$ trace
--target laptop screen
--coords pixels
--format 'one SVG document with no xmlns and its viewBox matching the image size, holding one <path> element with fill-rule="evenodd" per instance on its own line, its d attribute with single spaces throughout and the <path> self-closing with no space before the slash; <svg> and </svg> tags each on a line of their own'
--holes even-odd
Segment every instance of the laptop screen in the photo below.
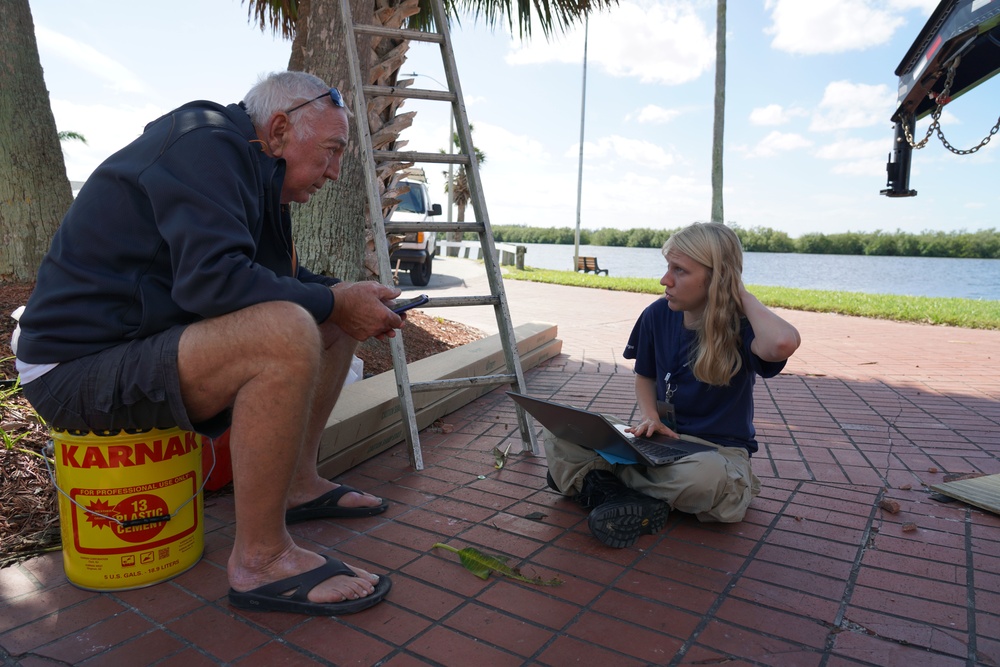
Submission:
<svg viewBox="0 0 1000 667">
<path fill-rule="evenodd" d="M 506 392 L 540 423 L 556 436 L 562 438 L 589 449 L 604 450 L 634 459 L 631 448 L 623 441 L 621 433 L 601 415 L 581 409 L 512 392 Z"/>
</svg>

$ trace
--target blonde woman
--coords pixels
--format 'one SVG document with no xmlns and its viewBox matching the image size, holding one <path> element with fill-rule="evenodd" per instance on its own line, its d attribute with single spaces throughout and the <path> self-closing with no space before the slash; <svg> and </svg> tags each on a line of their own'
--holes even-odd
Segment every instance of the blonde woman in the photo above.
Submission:
<svg viewBox="0 0 1000 667">
<path fill-rule="evenodd" d="M 750 456 L 758 450 L 753 423 L 753 389 L 757 375 L 767 378 L 777 375 L 800 344 L 798 330 L 763 305 L 745 289 L 742 280 L 742 248 L 736 233 L 721 223 L 696 223 L 672 235 L 662 249 L 669 266 L 660 281 L 666 294 L 645 309 L 634 326 L 623 356 L 634 361 L 636 400 L 641 421 L 625 430 L 642 437 L 658 433 L 713 446 L 711 451 L 696 453 L 664 466 L 612 463 L 590 450 L 545 433 L 550 487 L 575 498 L 590 511 L 588 522 L 593 535 L 606 545 L 619 548 L 632 545 L 640 535 L 655 533 L 666 524 L 669 508 L 694 515 L 701 521 L 737 522 L 742 520 L 752 498 L 759 493 L 760 483 L 751 470 Z"/>
</svg>

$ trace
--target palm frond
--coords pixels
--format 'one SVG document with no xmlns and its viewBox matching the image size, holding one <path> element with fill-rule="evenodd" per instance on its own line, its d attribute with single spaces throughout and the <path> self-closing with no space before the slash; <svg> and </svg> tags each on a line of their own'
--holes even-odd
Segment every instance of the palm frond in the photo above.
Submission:
<svg viewBox="0 0 1000 667">
<path fill-rule="evenodd" d="M 88 143 L 84 135 L 73 131 L 58 131 L 58 138 L 60 142 L 68 140 L 74 140 L 79 141 L 85 144 Z"/>
<path fill-rule="evenodd" d="M 512 34 L 516 34 L 523 39 L 530 39 L 534 27 L 539 27 L 547 39 L 559 32 L 564 32 L 582 21 L 587 14 L 617 6 L 619 0 L 445 0 L 445 12 L 450 22 L 460 26 L 460 13 L 470 14 L 475 20 L 482 20 L 491 30 L 504 25 Z M 409 18 L 407 28 L 420 30 L 433 30 L 434 25 L 430 10 L 429 0 L 420 0 L 420 12 Z"/>
<path fill-rule="evenodd" d="M 252 23 L 258 23 L 262 33 L 269 27 L 274 35 L 280 34 L 283 38 L 290 39 L 294 38 L 296 24 L 298 17 L 298 0 L 241 0 L 248 5 L 248 20 Z"/>
</svg>

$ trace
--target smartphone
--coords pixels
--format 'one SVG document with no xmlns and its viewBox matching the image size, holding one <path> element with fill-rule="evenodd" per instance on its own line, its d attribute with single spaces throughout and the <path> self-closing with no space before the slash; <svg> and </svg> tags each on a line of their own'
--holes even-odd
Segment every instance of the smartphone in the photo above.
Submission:
<svg viewBox="0 0 1000 667">
<path fill-rule="evenodd" d="M 400 314 L 410 309 L 427 303 L 429 299 L 428 295 L 423 294 L 414 298 L 397 301 L 389 308 L 395 313 Z"/>
</svg>

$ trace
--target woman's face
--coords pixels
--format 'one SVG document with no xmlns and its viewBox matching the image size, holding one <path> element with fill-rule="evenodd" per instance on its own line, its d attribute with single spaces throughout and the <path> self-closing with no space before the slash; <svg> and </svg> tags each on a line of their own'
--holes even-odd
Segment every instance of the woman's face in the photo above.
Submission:
<svg viewBox="0 0 1000 667">
<path fill-rule="evenodd" d="M 668 264 L 667 271 L 660 280 L 660 284 L 664 286 L 666 299 L 670 308 L 675 311 L 688 313 L 699 318 L 708 303 L 708 289 L 711 277 L 710 269 L 689 257 L 675 250 L 670 250 L 666 256 Z"/>
</svg>

